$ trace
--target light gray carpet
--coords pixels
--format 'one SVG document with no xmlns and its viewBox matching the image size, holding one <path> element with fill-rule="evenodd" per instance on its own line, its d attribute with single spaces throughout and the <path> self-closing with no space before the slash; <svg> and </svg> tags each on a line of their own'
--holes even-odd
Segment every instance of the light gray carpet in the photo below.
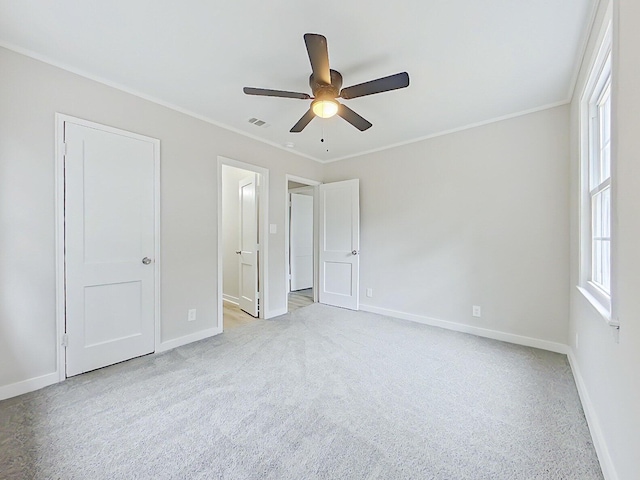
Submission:
<svg viewBox="0 0 640 480">
<path fill-rule="evenodd" d="M 360 312 L 352 312 L 315 304 L 274 320 L 253 322 L 219 336 L 161 354 L 140 358 L 80 376 L 31 394 L 0 402 L 0 479 L 371 479 L 602 479 L 601 473 L 569 367 L 565 356 Z"/>
</svg>

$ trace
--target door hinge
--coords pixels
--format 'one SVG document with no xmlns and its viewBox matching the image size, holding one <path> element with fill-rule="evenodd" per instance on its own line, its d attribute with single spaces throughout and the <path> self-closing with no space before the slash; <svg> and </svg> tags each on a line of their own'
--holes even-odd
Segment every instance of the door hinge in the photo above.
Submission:
<svg viewBox="0 0 640 480">
<path fill-rule="evenodd" d="M 69 347 L 68 346 L 68 336 L 66 333 L 62 335 L 61 346 L 65 348 Z"/>
<path fill-rule="evenodd" d="M 65 141 L 61 146 L 61 154 L 62 156 L 66 156 L 68 152 L 67 144 Z"/>
</svg>

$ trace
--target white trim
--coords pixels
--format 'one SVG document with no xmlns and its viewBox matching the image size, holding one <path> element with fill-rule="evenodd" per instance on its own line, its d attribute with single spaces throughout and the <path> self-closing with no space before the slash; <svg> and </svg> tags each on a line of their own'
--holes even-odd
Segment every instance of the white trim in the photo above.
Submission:
<svg viewBox="0 0 640 480">
<path fill-rule="evenodd" d="M 613 327 L 618 328 L 620 325 L 618 321 L 612 318 L 610 311 L 606 309 L 600 301 L 590 293 L 590 291 L 584 288 L 577 284 L 576 288 L 585 298 L 609 326 Z"/>
<path fill-rule="evenodd" d="M 161 162 L 160 153 L 161 143 L 158 138 L 154 143 L 154 174 L 154 220 L 155 224 L 154 239 L 155 243 L 154 248 L 154 264 L 155 268 L 154 272 L 155 288 L 155 322 L 154 353 L 159 346 L 162 338 L 161 323 L 161 297 L 162 293 L 161 288 L 161 214 Z"/>
<path fill-rule="evenodd" d="M 224 129 L 252 139 L 298 156 L 303 157 L 324 164 L 361 156 L 406 145 L 497 122 L 565 105 L 571 102 L 571 95 L 568 99 L 517 112 L 448 130 L 433 133 L 428 135 L 378 148 L 327 160 L 320 159 L 283 145 L 257 136 L 217 121 L 203 115 L 130 88 L 49 58 L 45 56 L 0 40 L 0 47 L 4 48 L 91 80 L 170 109 Z"/>
<path fill-rule="evenodd" d="M 328 160 L 319 161 L 324 164 L 331 163 L 351 158 L 362 156 L 387 150 L 451 134 L 483 126 L 519 117 L 569 104 L 572 99 L 566 99 L 561 101 L 506 115 L 489 119 L 455 128 L 434 133 L 413 139 L 381 147 Z"/>
<path fill-rule="evenodd" d="M 472 334 L 478 336 L 506 342 L 545 350 L 563 354 L 567 354 L 569 350 L 568 346 L 564 344 L 510 333 L 478 327 L 445 320 L 378 307 L 368 305 L 360 304 L 360 310 L 405 320 L 455 331 Z"/>
<path fill-rule="evenodd" d="M 597 414 L 589 395 L 576 358 L 573 349 L 569 347 L 567 354 L 582 405 L 593 442 L 605 480 L 618 480 L 618 476 L 616 471 L 607 446 Z"/>
<path fill-rule="evenodd" d="M 265 319 L 271 319 L 288 313 L 288 309 L 289 308 L 286 307 L 270 311 L 268 316 L 265 316 Z"/>
<path fill-rule="evenodd" d="M 10 384 L 2 386 L 0 386 L 0 401 L 6 399 L 14 397 L 40 389 L 59 382 L 58 372 L 51 373 Z"/>
<path fill-rule="evenodd" d="M 322 182 L 290 174 L 286 174 L 286 180 L 288 181 L 292 181 L 303 184 L 309 186 L 316 186 L 321 184 Z"/>
<path fill-rule="evenodd" d="M 163 342 L 156 348 L 156 353 L 160 353 L 194 342 L 209 338 L 222 333 L 222 327 L 216 327 L 203 330 L 177 338 Z"/>
<path fill-rule="evenodd" d="M 272 316 L 269 310 L 268 295 L 268 269 L 269 203 L 269 169 L 218 155 L 217 160 L 217 278 L 218 319 L 217 323 L 220 333 L 224 328 L 223 302 L 224 298 L 223 289 L 222 210 L 222 166 L 225 165 L 260 174 L 259 189 L 259 235 L 260 241 L 259 254 L 259 318 L 266 319 Z"/>
<path fill-rule="evenodd" d="M 225 301 L 231 303 L 235 305 L 239 305 L 239 298 L 226 294 L 223 293 L 222 295 L 223 301 Z"/>
<path fill-rule="evenodd" d="M 290 245 L 290 214 L 289 216 L 290 203 L 288 183 L 292 181 L 306 185 L 313 188 L 313 222 L 314 236 L 313 259 L 314 264 L 313 279 L 313 289 L 314 303 L 318 301 L 318 273 L 319 269 L 318 260 L 319 233 L 318 224 L 318 205 L 319 201 L 318 188 L 321 182 L 293 175 L 285 174 L 285 242 L 284 249 L 285 265 L 284 269 L 285 287 L 285 306 L 288 306 L 288 296 L 290 289 L 289 271 L 290 269 L 290 257 L 289 253 Z"/>
<path fill-rule="evenodd" d="M 581 46 L 579 50 L 580 53 L 574 66 L 569 87 L 568 97 L 572 103 L 580 77 L 580 73 L 582 70 L 585 60 L 589 43 L 595 24 L 597 18 L 597 14 L 602 0 L 598 0 L 593 3 L 590 14 L 588 23 L 589 27 L 584 32 L 581 41 Z"/>
<path fill-rule="evenodd" d="M 161 222 L 160 140 L 136 133 L 97 123 L 56 112 L 55 117 L 55 225 L 56 247 L 55 257 L 56 277 L 56 344 L 57 366 L 56 373 L 60 382 L 66 379 L 66 368 L 65 349 L 60 347 L 62 336 L 66 333 L 65 316 L 65 256 L 64 223 L 65 219 L 64 202 L 64 126 L 65 122 L 141 140 L 151 143 L 154 147 L 154 221 L 155 225 L 154 266 L 154 310 L 154 348 L 156 352 L 161 342 Z"/>
<path fill-rule="evenodd" d="M 66 377 L 65 367 L 66 363 L 66 352 L 61 345 L 62 339 L 65 332 L 65 266 L 64 250 L 65 246 L 64 237 L 64 154 L 62 145 L 64 137 L 64 116 L 56 112 L 55 117 L 55 136 L 54 140 L 55 150 L 55 163 L 54 170 L 55 194 L 54 198 L 55 206 L 55 268 L 56 326 L 55 344 L 56 352 L 56 374 L 59 381 L 63 381 Z"/>
</svg>

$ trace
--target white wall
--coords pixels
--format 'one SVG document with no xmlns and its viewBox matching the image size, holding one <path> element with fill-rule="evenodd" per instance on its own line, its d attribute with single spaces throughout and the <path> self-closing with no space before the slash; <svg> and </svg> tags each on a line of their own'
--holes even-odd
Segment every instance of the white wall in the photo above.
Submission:
<svg viewBox="0 0 640 480">
<path fill-rule="evenodd" d="M 6 386 L 56 372 L 55 334 L 54 113 L 59 112 L 161 139 L 162 342 L 214 328 L 217 324 L 217 177 L 217 155 L 265 167 L 270 170 L 269 222 L 278 225 L 278 233 L 269 237 L 269 304 L 272 310 L 285 309 L 284 256 L 285 174 L 322 179 L 322 165 L 123 92 L 7 50 L 0 47 L 0 245 L 0 393 L 16 390 Z M 188 308 L 197 308 L 199 320 L 187 323 L 186 316 Z"/>
<path fill-rule="evenodd" d="M 620 320 L 619 343 L 615 340 L 614 331 L 577 290 L 579 270 L 578 230 L 579 200 L 579 100 L 588 74 L 589 60 L 593 53 L 595 40 L 607 2 L 602 3 L 571 107 L 571 227 L 570 334 L 572 363 L 592 432 L 596 435 L 596 447 L 607 479 L 633 480 L 638 479 L 640 444 L 640 165 L 640 3 L 635 0 L 618 0 L 614 5 L 613 68 L 613 123 L 614 193 L 612 238 L 614 251 L 612 276 L 614 316 Z"/>
<path fill-rule="evenodd" d="M 238 256 L 235 252 L 239 249 L 239 217 L 240 207 L 238 187 L 240 180 L 254 173 L 226 165 L 222 165 L 222 233 L 223 251 L 222 255 L 223 261 L 223 294 L 237 303 L 239 295 L 239 263 Z"/>
<path fill-rule="evenodd" d="M 563 106 L 327 165 L 326 182 L 360 177 L 361 207 L 361 254 L 360 298 L 365 308 L 383 309 L 469 326 L 489 329 L 551 342 L 565 343 L 567 339 L 568 298 L 568 108 Z M 472 305 L 482 306 L 482 319 L 471 317 Z M 366 288 L 373 288 L 373 299 L 365 296 Z"/>
</svg>

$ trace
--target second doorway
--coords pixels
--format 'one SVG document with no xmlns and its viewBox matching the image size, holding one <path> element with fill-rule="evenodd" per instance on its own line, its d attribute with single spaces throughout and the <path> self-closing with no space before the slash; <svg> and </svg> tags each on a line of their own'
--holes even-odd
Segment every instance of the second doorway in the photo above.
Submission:
<svg viewBox="0 0 640 480">
<path fill-rule="evenodd" d="M 317 182 L 287 175 L 287 246 L 287 303 L 289 313 L 317 301 L 316 285 L 317 281 L 317 242 L 316 201 Z"/>
</svg>

